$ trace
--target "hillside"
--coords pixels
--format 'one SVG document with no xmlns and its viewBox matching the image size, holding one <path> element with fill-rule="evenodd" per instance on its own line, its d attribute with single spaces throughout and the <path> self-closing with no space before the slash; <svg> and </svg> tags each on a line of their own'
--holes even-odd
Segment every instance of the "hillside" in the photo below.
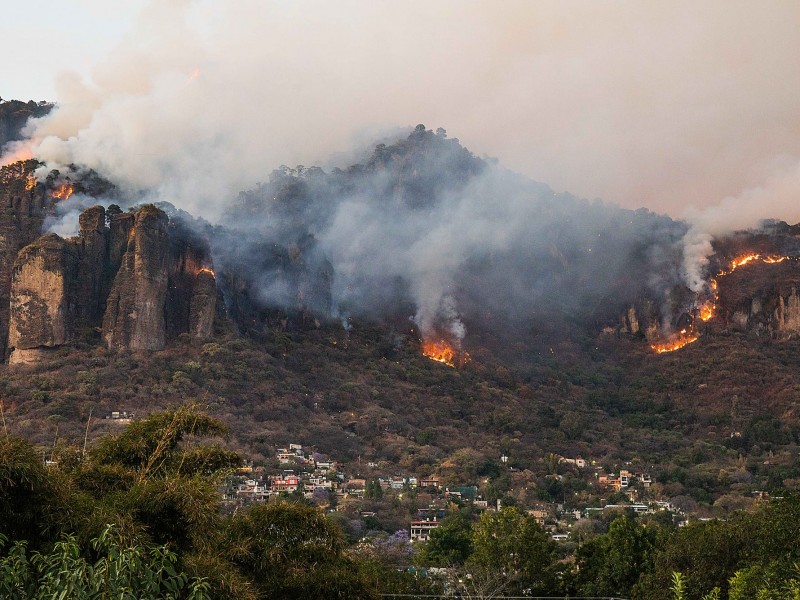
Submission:
<svg viewBox="0 0 800 600">
<path fill-rule="evenodd" d="M 282 167 L 255 189 L 241 193 L 221 224 L 211 225 L 168 204 L 140 205 L 98 175 L 75 166 L 43 176 L 43 166 L 32 160 L 3 168 L 4 267 L 0 319 L 13 365 L 1 367 L 4 409 L 8 430 L 48 447 L 114 431 L 111 412 L 147 413 L 194 401 L 230 426 L 232 446 L 268 470 L 276 470 L 275 449 L 296 442 L 336 459 L 354 479 L 437 474 L 448 486 L 476 485 L 485 497 L 527 504 L 558 501 L 569 508 L 596 504 L 612 496 L 596 479 L 627 469 L 652 477 L 655 485 L 629 498 L 674 499 L 692 512 L 709 513 L 750 502 L 752 492 L 797 486 L 796 354 L 800 321 L 794 229 L 780 222 L 715 240 L 716 287 L 695 295 L 681 279 L 681 243 L 687 225 L 644 211 L 631 211 L 554 192 L 476 157 L 444 133 L 419 126 L 406 138 L 376 148 L 362 163 L 331 171 Z M 431 343 L 452 354 L 455 369 L 425 357 Z M 727 265 L 749 251 L 765 257 L 728 273 Z M 685 338 L 694 341 L 679 351 L 657 355 L 653 348 Z M 584 473 L 557 458 L 585 458 L 592 467 Z M 710 301 L 715 309 L 709 321 L 701 313 Z M 75 237 L 59 237 L 76 220 Z"/>
</svg>

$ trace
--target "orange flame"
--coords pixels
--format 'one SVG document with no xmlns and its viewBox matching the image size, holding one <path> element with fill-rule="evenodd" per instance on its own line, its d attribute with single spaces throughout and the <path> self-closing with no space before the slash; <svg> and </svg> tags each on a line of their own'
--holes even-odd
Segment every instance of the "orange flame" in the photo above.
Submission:
<svg viewBox="0 0 800 600">
<path fill-rule="evenodd" d="M 713 298 L 709 300 L 699 308 L 698 316 L 703 321 L 709 321 L 716 313 L 716 306 L 718 299 L 718 278 L 726 276 L 732 273 L 738 268 L 754 262 L 760 262 L 764 264 L 777 264 L 789 259 L 789 256 L 763 256 L 759 254 L 749 254 L 737 258 L 730 262 L 728 268 L 721 271 L 714 277 L 710 279 L 709 284 L 713 294 Z"/>
<path fill-rule="evenodd" d="M 436 342 L 430 342 L 432 341 L 423 342 L 422 351 L 423 355 L 431 359 L 449 366 L 454 367 L 455 365 L 454 361 L 456 354 L 452 347 L 443 340 Z"/>
<path fill-rule="evenodd" d="M 748 263 L 759 259 L 761 255 L 755 254 L 751 254 L 753 255 L 748 255 L 735 260 L 731 264 L 730 270 L 732 271 L 739 267 L 747 264 Z"/>
<path fill-rule="evenodd" d="M 424 341 L 422 345 L 422 354 L 430 359 L 452 367 L 463 366 L 470 360 L 469 353 L 456 349 L 444 340 L 437 341 Z"/>
<path fill-rule="evenodd" d="M 702 305 L 699 309 L 698 315 L 701 320 L 705 322 L 710 320 L 714 316 L 715 312 L 715 305 L 713 301 L 709 301 Z"/>
<path fill-rule="evenodd" d="M 215 278 L 215 273 L 212 268 L 206 267 L 204 267 L 199 270 L 198 275 L 198 276 L 202 273 L 209 273 L 211 276 Z"/>
<path fill-rule="evenodd" d="M 67 200 L 74 192 L 74 188 L 72 184 L 66 183 L 62 183 L 58 188 L 51 193 L 52 197 L 58 200 Z"/>
<path fill-rule="evenodd" d="M 35 187 L 37 182 L 35 177 L 31 176 L 29 176 L 26 180 L 25 190 L 27 191 L 31 190 Z"/>
<path fill-rule="evenodd" d="M 666 341 L 661 343 L 651 345 L 651 348 L 657 353 L 661 353 L 672 352 L 682 348 L 687 345 L 696 341 L 699 337 L 698 333 L 684 329 L 680 333 Z"/>
</svg>

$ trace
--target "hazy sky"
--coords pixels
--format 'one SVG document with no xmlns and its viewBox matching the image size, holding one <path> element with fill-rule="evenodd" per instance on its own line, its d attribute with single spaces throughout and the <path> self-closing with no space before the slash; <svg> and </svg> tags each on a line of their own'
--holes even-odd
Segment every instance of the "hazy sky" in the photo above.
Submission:
<svg viewBox="0 0 800 600">
<path fill-rule="evenodd" d="M 563 191 L 680 216 L 690 207 L 764 204 L 765 216 L 794 219 L 786 201 L 800 196 L 800 1 L 675 1 L 663 2 L 406 0 L 402 2 L 338 0 L 117 1 L 81 0 L 0 1 L 4 18 L 0 26 L 0 97 L 61 101 L 65 113 L 38 133 L 71 141 L 50 140 L 43 151 L 50 159 L 80 159 L 108 169 L 129 182 L 147 185 L 168 173 L 226 171 L 225 186 L 249 186 L 279 164 L 314 164 L 377 131 L 424 122 L 429 128 L 444 127 L 477 154 L 497 157 L 507 166 Z M 191 193 L 200 197 L 209 190 L 203 179 Z"/>
</svg>

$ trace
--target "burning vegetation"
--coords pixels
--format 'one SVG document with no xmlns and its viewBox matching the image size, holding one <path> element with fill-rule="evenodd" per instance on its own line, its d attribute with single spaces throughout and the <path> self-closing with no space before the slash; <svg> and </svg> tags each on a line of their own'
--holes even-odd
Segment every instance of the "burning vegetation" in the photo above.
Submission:
<svg viewBox="0 0 800 600">
<path fill-rule="evenodd" d="M 697 307 L 695 312 L 696 318 L 704 322 L 708 322 L 716 316 L 719 293 L 719 279 L 729 275 L 739 268 L 747 265 L 760 263 L 769 265 L 781 263 L 792 258 L 788 256 L 749 254 L 737 258 L 730 262 L 727 268 L 722 270 L 709 280 L 709 287 L 711 291 L 711 297 L 707 299 Z M 652 344 L 651 348 L 657 353 L 673 352 L 699 339 L 700 335 L 693 324 L 688 328 L 684 329 L 666 341 Z"/>
<path fill-rule="evenodd" d="M 50 193 L 53 199 L 60 200 L 67 200 L 73 195 L 74 191 L 74 186 L 70 183 L 63 183 Z"/>
<path fill-rule="evenodd" d="M 438 341 L 423 341 L 422 346 L 422 354 L 430 359 L 447 365 L 451 367 L 462 367 L 470 360 L 469 353 L 455 348 L 443 339 Z"/>
<path fill-rule="evenodd" d="M 651 347 L 657 354 L 675 351 L 697 340 L 700 336 L 693 330 L 682 329 L 680 333 L 666 341 L 661 343 L 651 345 Z"/>
</svg>

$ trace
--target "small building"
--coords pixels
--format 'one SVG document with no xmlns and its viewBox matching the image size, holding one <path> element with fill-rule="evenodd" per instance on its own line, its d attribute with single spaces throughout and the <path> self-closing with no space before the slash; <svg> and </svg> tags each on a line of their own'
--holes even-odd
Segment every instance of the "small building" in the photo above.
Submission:
<svg viewBox="0 0 800 600">
<path fill-rule="evenodd" d="M 410 534 L 411 542 L 425 541 L 429 540 L 430 532 L 439 526 L 439 522 L 436 520 L 420 520 L 416 521 L 411 521 Z"/>
<path fill-rule="evenodd" d="M 425 488 L 431 487 L 432 488 L 436 488 L 440 487 L 440 480 L 438 475 L 432 475 L 425 478 L 421 478 L 419 484 L 420 487 Z"/>
<path fill-rule="evenodd" d="M 284 475 L 286 476 L 274 478 L 271 483 L 271 490 L 274 492 L 293 492 L 299 489 L 300 485 L 300 479 L 295 475 Z"/>
</svg>

